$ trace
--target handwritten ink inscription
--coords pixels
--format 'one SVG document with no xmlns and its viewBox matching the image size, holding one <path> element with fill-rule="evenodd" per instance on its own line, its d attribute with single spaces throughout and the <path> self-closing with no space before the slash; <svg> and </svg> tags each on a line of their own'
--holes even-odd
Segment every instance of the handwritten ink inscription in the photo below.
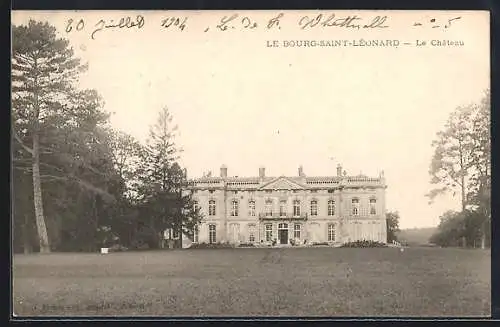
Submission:
<svg viewBox="0 0 500 327">
<path fill-rule="evenodd" d="M 117 28 L 121 29 L 125 28 L 129 29 L 135 27 L 141 29 L 145 23 L 145 19 L 142 15 L 138 15 L 134 18 L 128 17 L 120 19 L 118 23 L 115 23 L 114 20 L 106 21 L 102 19 L 98 21 L 98 22 L 95 26 L 95 30 L 91 34 L 91 38 L 95 40 L 95 35 L 96 33 L 105 29 L 110 29 Z"/>
<path fill-rule="evenodd" d="M 342 16 L 334 13 L 328 14 L 307 15 L 299 16 L 295 19 L 290 19 L 284 24 L 285 13 L 280 13 L 257 19 L 248 15 L 242 15 L 235 13 L 231 15 L 224 15 L 218 19 L 211 25 L 205 26 L 201 31 L 205 32 L 213 31 L 225 32 L 232 31 L 273 30 L 278 31 L 286 27 L 295 27 L 300 30 L 323 29 L 337 28 L 351 30 L 364 30 L 387 29 L 391 28 L 389 15 L 369 15 L 363 16 L 359 14 Z M 90 39 L 95 39 L 97 35 L 106 30 L 142 30 L 146 23 L 146 17 L 139 15 L 134 16 L 120 17 L 116 19 L 100 19 L 94 25 L 90 24 L 83 19 L 75 19 L 71 18 L 67 20 L 65 29 L 66 33 L 82 32 L 90 28 Z M 446 18 L 439 21 L 435 18 L 424 20 L 408 22 L 408 26 L 415 28 L 423 28 L 427 27 L 431 29 L 440 28 L 446 30 L 457 24 L 461 17 L 457 16 L 450 18 Z M 192 18 L 187 16 L 179 17 L 164 17 L 153 24 L 165 30 L 182 32 L 186 30 Z"/>
</svg>

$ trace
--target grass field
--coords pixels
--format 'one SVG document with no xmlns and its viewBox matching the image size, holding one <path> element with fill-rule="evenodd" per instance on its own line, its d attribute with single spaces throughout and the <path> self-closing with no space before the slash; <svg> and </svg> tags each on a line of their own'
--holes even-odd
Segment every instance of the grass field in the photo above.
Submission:
<svg viewBox="0 0 500 327">
<path fill-rule="evenodd" d="M 490 316 L 490 252 L 482 250 L 424 248 L 409 248 L 402 252 L 395 248 L 277 248 L 265 249 L 173 250 L 169 251 L 115 253 L 106 255 L 84 254 L 19 255 L 14 257 L 13 272 L 14 311 L 16 315 L 80 315 L 107 316 L 111 315 L 184 316 L 414 316 Z"/>
</svg>

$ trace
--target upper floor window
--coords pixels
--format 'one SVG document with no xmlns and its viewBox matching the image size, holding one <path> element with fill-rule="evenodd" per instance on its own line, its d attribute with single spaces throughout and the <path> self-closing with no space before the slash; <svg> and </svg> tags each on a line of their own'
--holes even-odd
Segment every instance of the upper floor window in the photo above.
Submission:
<svg viewBox="0 0 500 327">
<path fill-rule="evenodd" d="M 333 189 L 329 189 L 328 192 L 329 193 L 334 193 L 334 190 Z"/>
<path fill-rule="evenodd" d="M 286 216 L 286 204 L 287 204 L 286 200 L 281 200 L 280 203 L 280 216 L 282 217 Z"/>
<path fill-rule="evenodd" d="M 373 198 L 369 200 L 370 206 L 369 211 L 371 216 L 372 215 L 376 215 L 376 199 L 373 199 Z"/>
<path fill-rule="evenodd" d="M 310 204 L 310 208 L 311 216 L 317 216 L 318 214 L 318 209 L 317 200 L 312 200 Z"/>
<path fill-rule="evenodd" d="M 215 200 L 210 200 L 209 203 L 209 216 L 215 216 L 216 214 L 216 205 Z"/>
<path fill-rule="evenodd" d="M 193 209 L 195 212 L 199 210 L 200 206 L 199 208 L 199 204 L 197 200 L 196 200 L 194 201 L 193 202 Z"/>
<path fill-rule="evenodd" d="M 300 211 L 300 200 L 294 200 L 293 203 L 293 214 L 295 217 L 300 216 L 301 212 Z"/>
<path fill-rule="evenodd" d="M 237 200 L 233 200 L 232 202 L 231 209 L 231 216 L 238 216 L 238 202 Z"/>
<path fill-rule="evenodd" d="M 328 216 L 334 216 L 335 214 L 335 201 L 333 200 L 329 200 L 328 203 Z"/>
<path fill-rule="evenodd" d="M 269 199 L 265 201 L 265 215 L 269 217 L 272 216 L 272 208 L 273 204 L 272 200 Z"/>
<path fill-rule="evenodd" d="M 254 200 L 250 200 L 249 203 L 249 216 L 254 216 L 256 215 L 255 211 L 256 213 L 256 207 L 255 202 Z"/>
<path fill-rule="evenodd" d="M 353 198 L 351 202 L 352 202 L 352 215 L 357 216 L 359 215 L 359 199 L 355 198 Z"/>
<path fill-rule="evenodd" d="M 212 193 L 210 194 L 214 193 L 214 191 L 212 188 L 210 191 L 209 189 L 209 193 Z"/>
</svg>

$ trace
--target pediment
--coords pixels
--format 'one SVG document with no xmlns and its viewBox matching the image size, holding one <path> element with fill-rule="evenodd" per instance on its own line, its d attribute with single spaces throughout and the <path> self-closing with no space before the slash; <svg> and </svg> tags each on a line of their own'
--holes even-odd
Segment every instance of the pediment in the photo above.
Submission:
<svg viewBox="0 0 500 327">
<path fill-rule="evenodd" d="M 305 188 L 301 185 L 285 177 L 279 177 L 269 182 L 261 187 L 260 189 L 265 190 L 290 190 L 303 189 Z"/>
</svg>

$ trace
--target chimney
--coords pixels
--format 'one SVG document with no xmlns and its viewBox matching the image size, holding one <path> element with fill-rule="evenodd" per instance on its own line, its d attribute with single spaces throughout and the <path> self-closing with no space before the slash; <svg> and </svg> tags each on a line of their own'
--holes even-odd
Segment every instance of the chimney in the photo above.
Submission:
<svg viewBox="0 0 500 327">
<path fill-rule="evenodd" d="M 337 176 L 340 177 L 342 176 L 342 167 L 339 163 L 337 166 Z"/>
<path fill-rule="evenodd" d="M 265 167 L 260 167 L 259 170 L 259 176 L 260 178 L 264 178 L 265 176 Z"/>
<path fill-rule="evenodd" d="M 298 172 L 299 177 L 303 177 L 304 175 L 302 164 L 300 167 L 299 165 Z"/>
<path fill-rule="evenodd" d="M 220 176 L 223 178 L 227 178 L 227 167 L 224 165 L 222 165 L 220 169 Z"/>
</svg>

